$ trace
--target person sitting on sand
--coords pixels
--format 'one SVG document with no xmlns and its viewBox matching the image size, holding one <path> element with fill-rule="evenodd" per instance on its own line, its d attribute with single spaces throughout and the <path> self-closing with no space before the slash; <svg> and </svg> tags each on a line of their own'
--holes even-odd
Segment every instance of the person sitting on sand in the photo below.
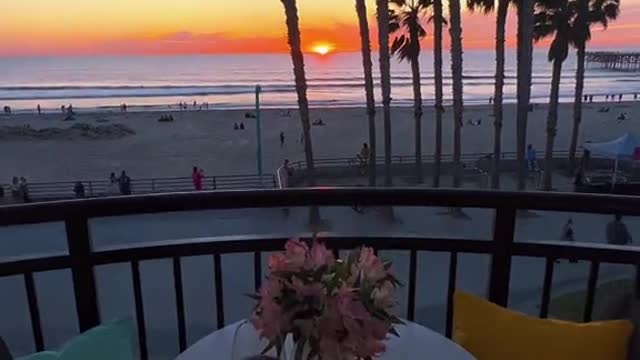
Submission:
<svg viewBox="0 0 640 360">
<path fill-rule="evenodd" d="M 481 117 L 476 120 L 468 120 L 466 125 L 477 126 L 481 125 L 482 121 Z"/>
<path fill-rule="evenodd" d="M 249 119 L 250 118 L 255 118 L 257 117 L 253 114 L 249 112 L 246 112 L 245 114 L 245 118 Z"/>
<path fill-rule="evenodd" d="M 317 126 L 324 126 L 325 124 L 322 119 L 323 118 L 319 118 L 315 120 L 312 123 L 312 125 Z"/>
<path fill-rule="evenodd" d="M 4 106 L 4 113 L 7 115 L 11 115 L 11 110 L 10 106 Z"/>
<path fill-rule="evenodd" d="M 617 118 L 618 121 L 624 121 L 629 119 L 626 112 L 624 112 L 620 114 Z"/>
<path fill-rule="evenodd" d="M 243 122 L 241 122 L 240 125 L 240 130 L 245 130 L 245 127 Z"/>
</svg>

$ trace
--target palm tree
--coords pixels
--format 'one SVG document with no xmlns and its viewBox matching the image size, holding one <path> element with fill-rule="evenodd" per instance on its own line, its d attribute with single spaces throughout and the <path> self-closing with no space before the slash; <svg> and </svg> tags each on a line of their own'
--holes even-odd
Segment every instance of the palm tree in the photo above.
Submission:
<svg viewBox="0 0 640 360">
<path fill-rule="evenodd" d="M 568 56 L 569 46 L 572 39 L 571 35 L 573 18 L 575 14 L 575 1 L 563 0 L 546 0 L 537 5 L 537 9 L 535 14 L 534 39 L 536 42 L 542 39 L 550 36 L 554 36 L 548 52 L 548 60 L 553 63 L 552 79 L 546 128 L 547 137 L 546 141 L 543 186 L 543 190 L 548 191 L 552 189 L 553 154 L 554 142 L 556 134 L 558 109 L 559 91 L 562 67 L 563 63 Z"/>
<path fill-rule="evenodd" d="M 296 0 L 281 0 L 284 7 L 286 18 L 286 23 L 288 34 L 288 41 L 290 48 L 292 62 L 298 100 L 300 119 L 303 132 L 308 184 L 310 186 L 315 186 L 314 165 L 312 145 L 310 133 L 310 120 L 307 93 L 307 88 L 304 64 L 304 57 L 302 52 L 300 31 Z"/>
<path fill-rule="evenodd" d="M 422 127 L 421 121 L 423 113 L 422 106 L 420 71 L 419 57 L 421 48 L 420 43 L 421 39 L 426 36 L 426 32 L 422 26 L 421 22 L 422 18 L 427 11 L 430 4 L 430 0 L 388 0 L 392 6 L 389 27 L 389 32 L 395 36 L 391 48 L 391 53 L 396 55 L 400 61 L 407 60 L 411 65 L 413 88 L 414 103 L 415 145 L 415 159 L 416 183 L 423 183 L 422 154 Z"/>
<path fill-rule="evenodd" d="M 461 14 L 460 4 L 459 0 L 449 0 L 449 10 L 450 18 L 449 29 L 451 41 L 451 64 L 452 82 L 453 104 L 454 138 L 453 164 L 454 168 L 453 187 L 460 187 L 462 178 L 461 149 L 461 134 L 463 111 L 463 85 L 462 72 L 463 74 L 462 41 Z"/>
<path fill-rule="evenodd" d="M 569 162 L 572 169 L 576 167 L 576 152 L 582 113 L 582 103 L 584 82 L 585 62 L 586 44 L 591 38 L 590 27 L 595 24 L 600 24 L 606 29 L 609 21 L 616 19 L 619 13 L 619 0 L 577 0 L 577 15 L 575 19 L 574 32 L 577 61 L 576 80 L 573 115 L 574 120 L 569 152 Z"/>
<path fill-rule="evenodd" d="M 498 0 L 498 5 L 496 17 L 496 42 L 495 46 L 496 58 L 496 64 L 493 111 L 494 111 L 494 139 L 493 162 L 491 178 L 491 187 L 497 190 L 500 186 L 500 171 L 501 149 L 501 135 L 503 123 L 503 94 L 504 78 L 505 56 L 505 29 L 509 4 L 509 0 Z M 486 14 L 494 10 L 495 4 L 494 0 L 467 0 L 467 7 L 473 11 L 478 7 Z"/>
<path fill-rule="evenodd" d="M 359 21 L 359 26 L 361 42 L 361 47 L 365 86 L 369 132 L 369 147 L 370 151 L 368 160 L 369 186 L 376 186 L 376 145 L 375 108 L 374 86 L 373 82 L 371 52 L 370 38 L 366 7 L 366 0 L 355 0 L 355 6 Z"/>
<path fill-rule="evenodd" d="M 443 15 L 443 11 L 442 0 L 433 0 L 433 16 L 430 20 L 433 22 L 434 28 L 434 75 L 435 97 L 435 132 L 434 171 L 433 186 L 437 188 L 440 184 L 441 163 L 442 145 L 442 123 L 443 101 L 443 70 L 442 51 L 443 25 L 445 22 Z"/>
<path fill-rule="evenodd" d="M 517 0 L 518 10 L 517 53 L 517 130 L 516 137 L 517 141 L 518 183 L 518 190 L 524 190 L 526 186 L 527 168 L 525 153 L 528 115 L 529 109 L 532 66 L 533 42 L 533 30 L 534 22 L 533 18 L 534 0 Z"/>
<path fill-rule="evenodd" d="M 389 42 L 389 19 L 390 15 L 387 0 L 376 0 L 379 44 L 379 58 L 382 96 L 383 104 L 384 128 L 385 152 L 385 186 L 390 187 L 393 183 L 392 179 L 391 158 L 392 151 L 391 146 L 391 119 L 390 104 L 391 100 L 390 65 Z"/>
</svg>

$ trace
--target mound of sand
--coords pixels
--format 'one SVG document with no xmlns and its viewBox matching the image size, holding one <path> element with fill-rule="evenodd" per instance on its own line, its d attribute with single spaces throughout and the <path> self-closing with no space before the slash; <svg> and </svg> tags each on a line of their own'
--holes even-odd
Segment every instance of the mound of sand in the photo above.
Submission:
<svg viewBox="0 0 640 360">
<path fill-rule="evenodd" d="M 67 128 L 57 128 L 53 127 L 49 128 L 35 129 L 28 126 L 4 126 L 0 127 L 0 140 L 67 140 L 71 141 L 76 140 L 107 140 L 118 139 L 135 134 L 135 131 L 123 124 L 115 124 L 94 126 L 84 123 L 79 123 Z"/>
</svg>

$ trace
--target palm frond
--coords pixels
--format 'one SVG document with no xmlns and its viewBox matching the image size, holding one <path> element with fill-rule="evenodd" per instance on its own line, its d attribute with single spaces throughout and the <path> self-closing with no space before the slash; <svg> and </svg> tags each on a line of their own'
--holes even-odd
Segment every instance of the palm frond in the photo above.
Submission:
<svg viewBox="0 0 640 360">
<path fill-rule="evenodd" d="M 466 4 L 467 8 L 473 12 L 474 11 L 479 10 L 483 12 L 485 14 L 487 14 L 491 12 L 495 9 L 495 1 L 493 0 L 466 0 Z"/>
</svg>

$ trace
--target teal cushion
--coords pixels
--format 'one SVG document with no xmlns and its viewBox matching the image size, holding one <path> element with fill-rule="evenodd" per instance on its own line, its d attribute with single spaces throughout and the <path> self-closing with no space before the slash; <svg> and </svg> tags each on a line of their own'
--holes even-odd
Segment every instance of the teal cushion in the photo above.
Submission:
<svg viewBox="0 0 640 360">
<path fill-rule="evenodd" d="M 47 351 L 36 353 L 16 360 L 133 360 L 133 335 L 134 337 L 133 322 L 129 319 L 121 319 L 108 324 L 98 326 L 87 331 L 74 338 L 65 344 L 60 351 Z"/>
</svg>

